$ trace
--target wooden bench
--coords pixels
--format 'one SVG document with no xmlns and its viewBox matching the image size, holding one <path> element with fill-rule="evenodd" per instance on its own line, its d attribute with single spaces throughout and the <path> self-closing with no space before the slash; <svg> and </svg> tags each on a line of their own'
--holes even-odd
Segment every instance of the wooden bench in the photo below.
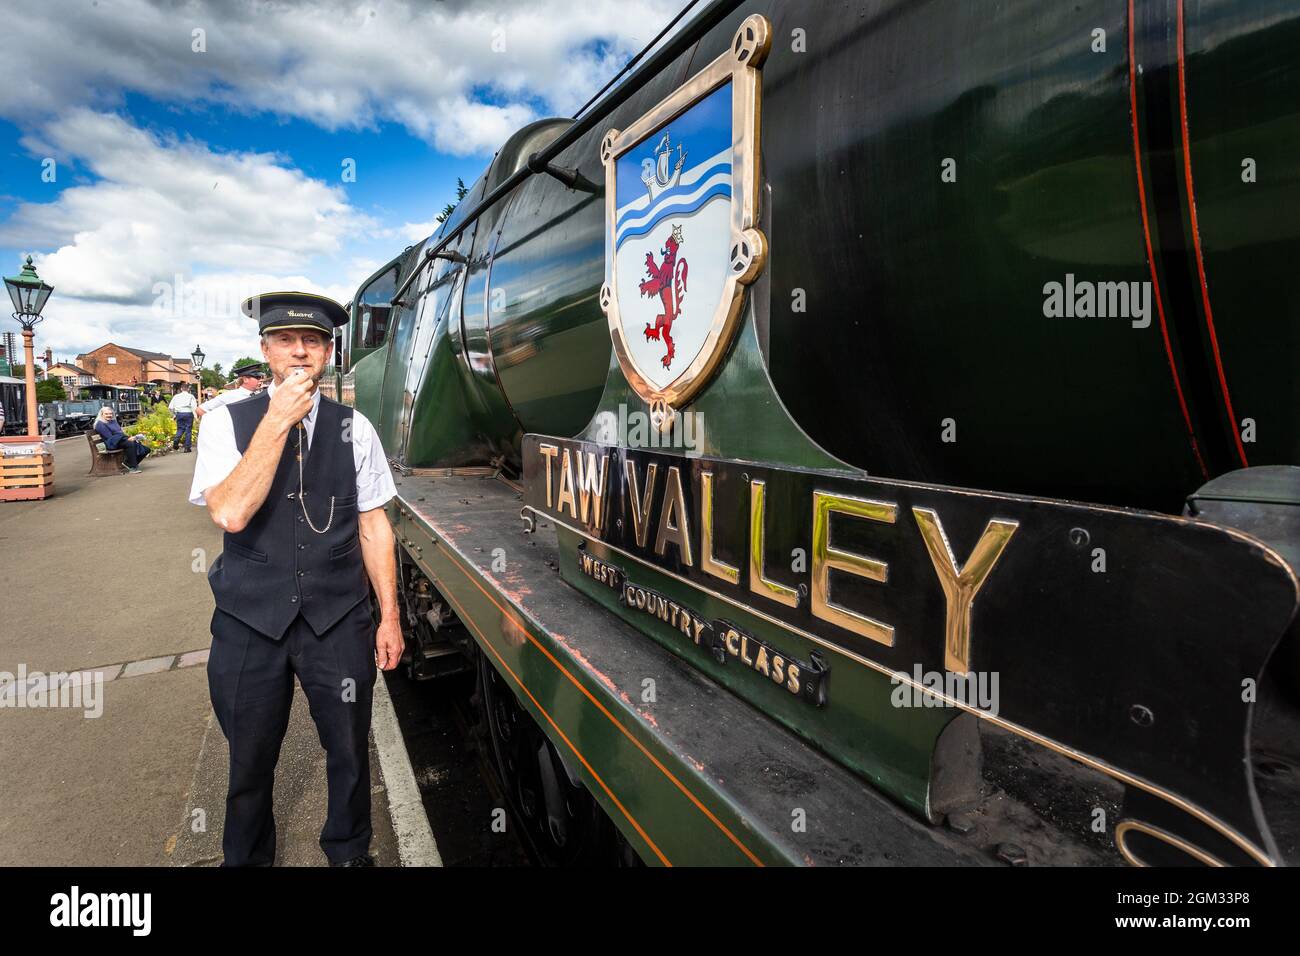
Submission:
<svg viewBox="0 0 1300 956">
<path fill-rule="evenodd" d="M 86 433 L 91 453 L 91 468 L 87 475 L 94 476 L 102 476 L 117 475 L 125 473 L 124 456 L 124 449 L 108 450 L 101 436 L 92 429 Z"/>
</svg>

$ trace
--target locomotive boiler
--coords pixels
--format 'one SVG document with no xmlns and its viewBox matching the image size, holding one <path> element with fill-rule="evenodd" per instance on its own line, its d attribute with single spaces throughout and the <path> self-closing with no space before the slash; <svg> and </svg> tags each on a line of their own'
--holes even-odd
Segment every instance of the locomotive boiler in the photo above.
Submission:
<svg viewBox="0 0 1300 956">
<path fill-rule="evenodd" d="M 1295 618 L 1300 547 L 1296 302 L 1287 285 L 1300 248 L 1299 13 L 1282 0 L 1090 0 L 1080 3 L 715 2 L 661 41 L 577 117 L 537 120 L 510 137 L 438 232 L 394 258 L 359 287 L 338 344 L 338 394 L 369 416 L 402 477 L 391 515 L 399 542 L 411 672 L 424 677 L 472 668 L 484 742 L 536 850 L 549 861 L 638 860 L 651 863 L 1283 864 L 1296 861 L 1300 658 Z"/>
</svg>

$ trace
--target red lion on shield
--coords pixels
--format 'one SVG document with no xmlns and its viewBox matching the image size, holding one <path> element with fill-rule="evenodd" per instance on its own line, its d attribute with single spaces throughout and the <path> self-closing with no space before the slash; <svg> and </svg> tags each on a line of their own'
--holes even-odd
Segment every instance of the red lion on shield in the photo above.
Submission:
<svg viewBox="0 0 1300 956">
<path fill-rule="evenodd" d="M 653 326 L 647 323 L 645 329 L 646 340 L 660 339 L 660 330 L 668 351 L 661 361 L 665 368 L 669 368 L 675 355 L 675 347 L 670 334 L 673 323 L 680 315 L 687 287 L 688 265 L 686 258 L 678 259 L 678 251 L 682 242 L 682 233 L 680 225 L 675 225 L 662 250 L 663 262 L 657 266 L 652 252 L 646 253 L 647 273 L 649 278 L 641 282 L 639 287 L 642 295 L 648 297 L 659 296 L 664 310 L 657 315 Z"/>
</svg>

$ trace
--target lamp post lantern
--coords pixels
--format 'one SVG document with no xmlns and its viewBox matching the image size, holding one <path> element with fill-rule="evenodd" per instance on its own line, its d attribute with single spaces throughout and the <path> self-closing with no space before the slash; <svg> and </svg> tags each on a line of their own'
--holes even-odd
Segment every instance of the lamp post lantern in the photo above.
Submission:
<svg viewBox="0 0 1300 956">
<path fill-rule="evenodd" d="M 206 356 L 199 345 L 196 345 L 191 355 L 192 365 L 196 380 L 196 394 L 201 400 L 202 396 L 202 380 L 201 373 Z"/>
<path fill-rule="evenodd" d="M 42 320 L 41 312 L 54 288 L 39 278 L 33 265 L 32 257 L 28 256 L 22 269 L 18 275 L 3 278 L 14 308 L 13 316 L 20 324 L 24 341 L 28 437 L 39 437 L 35 381 L 34 352 L 34 326 Z"/>
</svg>

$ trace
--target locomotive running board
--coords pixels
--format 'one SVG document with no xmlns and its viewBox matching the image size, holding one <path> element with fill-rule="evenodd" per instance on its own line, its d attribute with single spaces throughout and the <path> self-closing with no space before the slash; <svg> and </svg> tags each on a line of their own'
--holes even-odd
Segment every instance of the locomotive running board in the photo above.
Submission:
<svg viewBox="0 0 1300 956">
<path fill-rule="evenodd" d="M 520 701 L 645 861 L 653 864 L 938 865 L 988 865 L 993 859 L 956 832 L 926 826 L 801 739 L 564 583 L 557 572 L 559 555 L 554 525 L 543 519 L 529 535 L 520 519 L 521 497 L 503 482 L 483 477 L 402 477 L 389 513 L 400 545 L 450 603 Z"/>
</svg>

